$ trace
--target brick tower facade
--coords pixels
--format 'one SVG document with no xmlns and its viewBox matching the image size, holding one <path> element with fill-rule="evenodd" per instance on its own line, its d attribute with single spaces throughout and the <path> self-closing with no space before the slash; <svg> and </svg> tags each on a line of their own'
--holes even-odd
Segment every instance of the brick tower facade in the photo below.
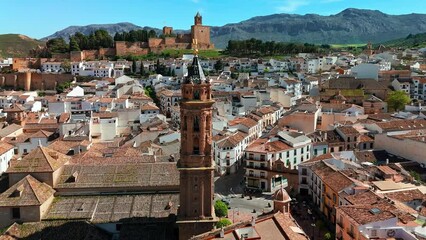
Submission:
<svg viewBox="0 0 426 240">
<path fill-rule="evenodd" d="M 210 41 L 210 27 L 202 25 L 202 17 L 198 11 L 196 15 L 194 18 L 194 25 L 191 26 L 191 35 L 192 39 L 197 39 L 197 43 L 199 48 L 204 49 L 209 49 L 214 48 L 214 46 Z M 191 47 L 194 48 L 194 46 Z"/>
<path fill-rule="evenodd" d="M 178 162 L 178 168 L 180 172 L 180 204 L 178 212 L 179 239 L 186 240 L 196 235 L 212 230 L 214 224 L 217 220 L 214 211 L 213 203 L 214 187 L 214 169 L 212 155 L 212 106 L 214 102 L 211 97 L 211 85 L 204 74 L 197 55 L 195 55 L 192 65 L 189 69 L 188 75 L 182 85 L 182 100 L 180 104 L 181 113 L 181 142 L 180 159 Z"/>
</svg>

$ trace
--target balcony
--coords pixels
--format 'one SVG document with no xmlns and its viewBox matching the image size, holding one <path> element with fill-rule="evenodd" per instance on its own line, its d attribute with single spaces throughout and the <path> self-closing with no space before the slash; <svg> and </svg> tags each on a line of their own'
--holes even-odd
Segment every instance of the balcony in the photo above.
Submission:
<svg viewBox="0 0 426 240">
<path fill-rule="evenodd" d="M 265 166 L 261 166 L 250 165 L 246 166 L 247 169 L 251 169 L 264 170 L 270 170 Z"/>
</svg>

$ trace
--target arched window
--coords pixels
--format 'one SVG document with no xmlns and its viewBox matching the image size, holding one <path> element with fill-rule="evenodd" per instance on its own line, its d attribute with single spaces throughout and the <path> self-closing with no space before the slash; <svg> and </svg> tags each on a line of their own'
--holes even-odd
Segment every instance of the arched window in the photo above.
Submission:
<svg viewBox="0 0 426 240">
<path fill-rule="evenodd" d="M 193 140 L 193 154 L 196 155 L 200 154 L 199 144 L 199 140 L 198 137 L 195 137 Z"/>
<path fill-rule="evenodd" d="M 194 118 L 193 124 L 193 128 L 194 132 L 199 132 L 200 129 L 199 124 L 200 126 L 199 118 L 200 117 L 196 116 Z"/>
<path fill-rule="evenodd" d="M 194 95 L 193 93 L 194 99 L 195 100 L 200 100 L 200 94 L 199 90 L 194 90 Z"/>
</svg>

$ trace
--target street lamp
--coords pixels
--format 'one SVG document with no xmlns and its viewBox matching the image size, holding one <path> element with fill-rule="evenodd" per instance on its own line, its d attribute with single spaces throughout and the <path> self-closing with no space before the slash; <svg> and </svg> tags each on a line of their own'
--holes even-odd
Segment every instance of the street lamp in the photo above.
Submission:
<svg viewBox="0 0 426 240">
<path fill-rule="evenodd" d="M 315 238 L 315 230 L 316 224 L 314 223 L 311 224 L 312 228 L 312 240 L 316 239 Z"/>
</svg>

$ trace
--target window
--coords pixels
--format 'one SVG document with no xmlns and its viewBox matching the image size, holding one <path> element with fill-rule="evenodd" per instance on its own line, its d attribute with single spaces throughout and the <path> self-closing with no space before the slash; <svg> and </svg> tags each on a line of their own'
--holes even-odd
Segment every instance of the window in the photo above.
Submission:
<svg viewBox="0 0 426 240">
<path fill-rule="evenodd" d="M 249 154 L 249 159 L 254 159 L 254 154 L 252 153 Z"/>
<path fill-rule="evenodd" d="M 12 208 L 12 218 L 15 219 L 20 219 L 20 208 Z"/>
<path fill-rule="evenodd" d="M 198 146 L 194 146 L 193 149 L 193 154 L 197 155 L 198 153 L 199 155 L 199 147 Z"/>
<path fill-rule="evenodd" d="M 122 224 L 116 224 L 116 231 L 120 231 L 121 229 Z"/>
<path fill-rule="evenodd" d="M 260 155 L 260 160 L 265 161 L 266 160 L 265 155 Z"/>
<path fill-rule="evenodd" d="M 193 127 L 194 131 L 198 132 L 199 130 L 199 117 L 197 116 L 194 117 Z"/>
<path fill-rule="evenodd" d="M 265 172 L 260 172 L 260 176 L 261 178 L 265 178 L 266 175 Z"/>
<path fill-rule="evenodd" d="M 289 151 L 287 152 L 286 153 L 286 157 L 289 158 L 289 153 L 290 155 Z"/>
<path fill-rule="evenodd" d="M 200 99 L 200 95 L 199 90 L 195 90 L 194 93 L 194 98 L 195 100 L 199 100 Z"/>
<path fill-rule="evenodd" d="M 306 175 L 305 176 L 307 175 L 307 170 L 308 169 L 304 168 L 302 170 L 302 175 Z"/>
<path fill-rule="evenodd" d="M 377 235 L 377 230 L 376 229 L 372 229 L 371 231 L 371 235 L 372 237 L 376 237 Z"/>
<path fill-rule="evenodd" d="M 323 154 L 326 154 L 327 150 L 325 147 L 323 150 Z"/>
<path fill-rule="evenodd" d="M 277 170 L 281 171 L 282 169 L 282 164 L 278 163 L 277 166 Z"/>
</svg>

